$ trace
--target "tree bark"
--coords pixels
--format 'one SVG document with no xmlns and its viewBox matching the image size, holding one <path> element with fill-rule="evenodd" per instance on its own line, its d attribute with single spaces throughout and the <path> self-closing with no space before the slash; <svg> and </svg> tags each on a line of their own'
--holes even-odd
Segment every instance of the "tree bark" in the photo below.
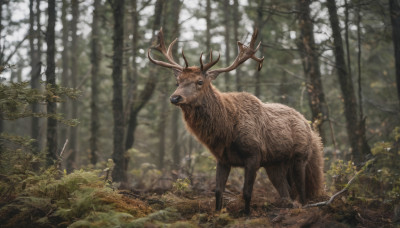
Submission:
<svg viewBox="0 0 400 228">
<path fill-rule="evenodd" d="M 113 98 L 112 103 L 114 124 L 113 137 L 113 152 L 112 157 L 115 164 L 112 174 L 113 181 L 125 183 L 127 182 L 127 171 L 126 167 L 128 163 L 123 145 L 124 135 L 124 125 L 123 104 L 123 100 L 122 96 L 123 92 L 122 81 L 123 49 L 124 45 L 124 0 L 116 0 L 112 1 L 112 5 L 114 21 L 113 46 L 113 65 L 112 69 L 113 89 Z"/>
<path fill-rule="evenodd" d="M 230 5 L 230 0 L 224 0 L 223 4 L 224 4 L 223 10 L 225 11 L 223 13 L 224 17 L 224 21 L 225 35 L 224 33 L 225 41 L 225 56 L 226 66 L 228 66 L 231 64 L 230 53 L 230 39 L 231 41 L 230 34 L 230 15 L 231 8 Z M 225 85 L 226 91 L 229 91 L 230 89 L 230 76 L 228 72 L 226 72 L 225 74 L 224 72 L 225 81 Z"/>
<path fill-rule="evenodd" d="M 92 23 L 91 46 L 91 62 L 92 66 L 91 73 L 91 101 L 90 105 L 91 109 L 91 121 L 90 130 L 91 134 L 90 141 L 90 156 L 89 154 L 91 164 L 94 165 L 97 163 L 98 157 L 97 153 L 98 151 L 98 136 L 97 138 L 99 128 L 98 103 L 98 84 L 99 70 L 101 58 L 101 52 L 99 40 L 99 26 L 100 14 L 101 0 L 94 0 L 93 19 Z"/>
<path fill-rule="evenodd" d="M 40 14 L 40 10 L 39 7 L 36 7 L 37 10 L 35 15 L 34 4 L 35 0 L 30 0 L 29 9 L 30 13 L 29 18 L 29 23 L 30 27 L 29 30 L 29 37 L 30 55 L 31 59 L 30 63 L 31 67 L 31 79 L 30 83 L 32 89 L 40 90 L 40 75 L 41 65 L 40 61 L 41 57 L 41 47 L 39 46 L 40 42 L 38 41 L 40 38 L 40 21 L 36 22 L 36 14 Z M 39 123 L 39 118 L 33 116 L 31 120 L 31 138 L 36 141 L 32 144 L 34 153 L 38 153 L 40 151 L 39 144 L 40 141 L 39 136 L 39 132 L 40 128 Z M 32 106 L 32 113 L 39 113 L 39 104 L 35 103 Z M 37 1 L 36 4 L 40 4 Z M 37 27 L 35 31 L 35 26 Z"/>
<path fill-rule="evenodd" d="M 370 153 L 370 149 L 365 136 L 365 125 L 362 124 L 363 120 L 360 121 L 357 114 L 357 103 L 352 79 L 348 75 L 345 59 L 343 44 L 340 29 L 335 0 L 327 0 L 327 4 L 334 43 L 334 49 L 336 65 L 336 69 L 344 101 L 344 109 L 346 120 L 347 133 L 352 151 L 352 156 L 355 163 L 360 164 L 364 159 L 365 155 Z"/>
<path fill-rule="evenodd" d="M 2 43 L 3 45 L 2 35 L 3 27 L 2 23 L 3 19 L 3 2 L 0 2 L 0 66 L 3 66 L 3 50 Z M 3 133 L 4 129 L 3 113 L 0 110 L 0 134 Z M 0 150 L 1 148 L 1 140 L 0 142 Z"/>
<path fill-rule="evenodd" d="M 150 68 L 149 76 L 143 90 L 140 93 L 135 101 L 132 105 L 132 109 L 130 113 L 127 132 L 127 135 L 125 143 L 125 148 L 128 149 L 132 148 L 135 139 L 134 137 L 134 133 L 138 123 L 137 120 L 137 116 L 140 111 L 149 100 L 153 93 L 157 83 L 156 76 L 156 70 L 153 66 L 152 68 Z M 152 39 L 153 40 L 155 32 L 160 28 L 161 24 L 161 18 L 164 2 L 166 0 L 157 0 L 155 4 L 155 16 L 152 31 L 153 36 Z"/>
<path fill-rule="evenodd" d="M 258 30 L 260 33 L 262 30 L 263 22 L 263 18 L 264 16 L 263 11 L 265 0 L 257 0 L 257 17 L 256 21 L 255 26 Z M 261 93 L 261 75 L 260 71 L 256 71 L 255 76 L 255 94 L 253 94 L 257 97 L 260 97 Z M 263 47 L 260 47 L 260 51 L 258 52 L 262 53 L 263 51 Z"/>
<path fill-rule="evenodd" d="M 55 87 L 56 83 L 55 70 L 55 33 L 56 11 L 56 5 L 55 0 L 49 0 L 47 12 L 48 12 L 48 22 L 46 34 L 47 52 L 46 84 L 47 87 Z M 56 119 L 52 118 L 48 118 L 47 123 L 47 165 L 52 165 L 57 158 L 57 123 Z M 56 115 L 56 103 L 52 101 L 53 97 L 48 97 L 47 106 L 47 113 L 51 115 Z"/>
<path fill-rule="evenodd" d="M 238 33 L 239 27 L 239 23 L 241 19 L 239 12 L 239 7 L 238 0 L 234 0 L 232 19 L 234 23 L 234 28 L 233 26 L 234 32 L 234 39 L 235 41 L 239 41 L 239 31 Z M 240 68 L 237 68 L 235 73 L 236 79 L 236 91 L 242 91 L 241 78 L 241 72 Z M 239 55 L 238 54 L 238 50 L 236 47 L 235 52 L 235 56 Z"/>
<path fill-rule="evenodd" d="M 169 116 L 167 111 L 169 107 L 168 99 L 164 99 L 168 96 L 168 90 L 170 83 L 170 77 L 168 76 L 163 80 L 160 90 L 161 94 L 160 101 L 160 113 L 158 129 L 159 143 L 158 149 L 159 155 L 159 160 L 158 165 L 159 169 L 163 169 L 164 167 L 166 151 L 166 140 L 167 142 L 166 133 L 166 126 L 167 120 Z M 164 12 L 163 27 L 167 29 L 165 29 L 165 36 L 167 40 L 172 40 L 179 36 L 180 31 L 179 20 L 180 9 L 182 4 L 180 0 L 171 0 L 166 3 L 164 8 Z M 175 151 L 177 144 L 178 137 L 177 133 L 178 129 L 177 119 L 172 119 L 171 126 L 172 131 L 171 138 L 171 144 L 175 146 L 172 151 L 173 162 L 175 167 L 179 167 L 179 151 Z M 176 56 L 178 55 L 178 48 L 176 45 L 172 50 L 173 55 Z"/>
<path fill-rule="evenodd" d="M 312 116 L 312 121 L 325 142 L 325 135 L 322 128 L 323 122 L 328 119 L 328 112 L 322 85 L 319 61 L 318 57 L 319 55 L 314 39 L 313 24 L 310 13 L 310 8 L 311 0 L 298 0 L 297 4 L 299 15 L 298 23 L 300 30 L 300 35 L 298 43 L 300 54 L 303 64 L 304 73 L 306 78 L 306 84 Z"/>
<path fill-rule="evenodd" d="M 393 39 L 394 51 L 396 70 L 396 75 L 397 91 L 399 103 L 399 108 L 400 106 L 400 4 L 398 0 L 389 0 L 390 12 L 391 21 L 392 27 L 392 33 Z"/>
<path fill-rule="evenodd" d="M 209 51 L 211 50 L 211 0 L 207 0 L 206 3 L 206 36 L 206 50 Z"/>
<path fill-rule="evenodd" d="M 78 0 L 72 0 L 71 3 L 72 14 L 71 27 L 71 56 L 70 54 L 71 60 L 70 70 L 71 74 L 71 84 L 72 88 L 77 88 L 78 66 L 78 46 L 77 48 L 78 43 L 77 26 L 79 18 L 79 4 Z M 66 169 L 68 173 L 71 173 L 76 167 L 77 141 L 77 130 L 78 126 L 74 126 L 70 128 L 70 135 L 69 140 L 70 152 L 68 157 L 66 161 Z M 78 116 L 78 103 L 75 99 L 70 102 L 71 106 L 71 118 L 76 119 Z"/>
<path fill-rule="evenodd" d="M 70 49 L 69 40 L 69 20 L 68 22 L 67 17 L 69 6 L 69 1 L 67 0 L 62 0 L 61 16 L 61 20 L 63 28 L 62 29 L 62 38 L 63 50 L 61 54 L 62 56 L 62 64 L 61 85 L 64 87 L 69 87 L 69 69 L 70 71 L 69 64 L 69 59 L 70 61 L 69 54 L 69 47 Z M 61 104 L 61 114 L 62 112 L 65 118 L 70 118 L 68 105 L 70 101 L 66 101 L 62 103 Z M 67 139 L 68 127 L 61 124 L 60 129 L 60 140 L 63 140 L 62 141 Z"/>
</svg>

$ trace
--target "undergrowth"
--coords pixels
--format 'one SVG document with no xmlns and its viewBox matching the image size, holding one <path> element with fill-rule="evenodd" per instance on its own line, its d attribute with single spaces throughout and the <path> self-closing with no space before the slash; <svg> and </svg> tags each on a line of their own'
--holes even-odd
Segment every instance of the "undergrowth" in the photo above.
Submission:
<svg viewBox="0 0 400 228">
<path fill-rule="evenodd" d="M 0 224 L 4 227 L 53 227 L 51 226 L 64 227 L 68 226 L 75 227 L 100 227 L 121 226 L 146 215 L 152 211 L 148 205 L 140 200 L 126 196 L 115 190 L 105 177 L 101 170 L 76 170 L 70 174 L 62 173 L 53 166 L 47 169 L 35 172 L 31 170 L 18 171 L 21 173 L 10 173 L 7 179 L 0 180 L 0 189 L 1 195 Z M 12 188 L 13 194 L 10 193 Z"/>
</svg>

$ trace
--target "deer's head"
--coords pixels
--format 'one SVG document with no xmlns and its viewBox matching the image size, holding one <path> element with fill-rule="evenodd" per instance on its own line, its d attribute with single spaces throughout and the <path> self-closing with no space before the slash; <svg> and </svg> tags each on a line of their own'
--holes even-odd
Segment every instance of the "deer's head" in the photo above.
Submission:
<svg viewBox="0 0 400 228">
<path fill-rule="evenodd" d="M 254 55 L 260 47 L 261 41 L 255 49 L 254 46 L 258 31 L 256 29 L 253 34 L 249 46 L 247 46 L 238 41 L 239 54 L 231 65 L 225 68 L 211 70 L 209 69 L 218 62 L 220 58 L 219 53 L 217 59 L 213 60 L 212 50 L 209 56 L 210 62 L 203 64 L 202 52 L 200 56 L 200 67 L 195 66 L 189 67 L 182 49 L 182 56 L 185 62 L 185 66 L 182 66 L 176 63 L 172 55 L 172 46 L 176 43 L 177 39 L 172 42 L 167 49 L 165 45 L 163 32 L 161 28 L 158 34 L 158 44 L 152 48 L 161 52 L 167 60 L 169 62 L 160 61 L 153 59 L 150 54 L 150 48 L 148 51 L 148 57 L 154 64 L 173 69 L 177 84 L 177 88 L 170 98 L 171 103 L 177 105 L 196 105 L 199 97 L 210 91 L 211 87 L 211 81 L 217 78 L 218 75 L 223 72 L 228 72 L 234 70 L 242 63 L 251 58 L 259 63 L 258 70 L 261 69 L 264 57 L 258 58 Z"/>
</svg>

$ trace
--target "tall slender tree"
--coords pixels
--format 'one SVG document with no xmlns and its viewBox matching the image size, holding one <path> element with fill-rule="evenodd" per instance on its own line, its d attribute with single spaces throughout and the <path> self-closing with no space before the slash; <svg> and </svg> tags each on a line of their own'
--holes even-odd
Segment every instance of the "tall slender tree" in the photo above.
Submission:
<svg viewBox="0 0 400 228">
<path fill-rule="evenodd" d="M 239 23 L 241 19 L 241 17 L 239 13 L 239 5 L 238 0 L 234 0 L 232 17 L 234 33 L 234 39 L 235 41 L 239 41 Z M 236 79 L 236 91 L 242 91 L 241 78 L 241 72 L 239 68 L 237 68 L 235 73 Z M 237 56 L 238 54 L 238 49 L 236 48 L 233 50 L 235 51 L 234 55 Z"/>
<path fill-rule="evenodd" d="M 63 49 L 61 54 L 62 56 L 62 64 L 61 85 L 64 87 L 69 87 L 70 71 L 69 63 L 70 61 L 69 55 L 70 49 L 69 33 L 70 31 L 70 22 L 67 18 L 70 5 L 70 0 L 62 0 L 61 14 L 62 32 L 62 41 Z M 68 107 L 70 101 L 66 101 L 61 104 L 61 112 L 66 118 L 70 118 L 69 111 L 70 110 Z M 68 127 L 61 125 L 60 128 L 60 135 L 59 140 L 66 140 L 68 131 Z"/>
<path fill-rule="evenodd" d="M 263 23 L 264 19 L 264 13 L 263 9 L 265 4 L 265 0 L 258 0 L 256 1 L 257 5 L 257 15 L 256 19 L 255 26 L 258 30 L 258 31 L 262 31 Z M 261 93 L 261 73 L 260 71 L 256 71 L 255 76 L 255 91 L 254 95 L 257 97 L 260 97 Z M 261 46 L 261 48 L 260 53 L 264 52 L 263 51 Z"/>
<path fill-rule="evenodd" d="M 390 13 L 392 28 L 392 37 L 394 47 L 395 65 L 396 71 L 397 95 L 398 93 L 399 106 L 400 108 L 400 2 L 397 0 L 389 0 Z"/>
<path fill-rule="evenodd" d="M 29 37 L 30 55 L 31 61 L 30 59 L 31 71 L 31 79 L 30 83 L 32 89 L 40 89 L 40 79 L 41 63 L 40 58 L 41 60 L 40 23 L 40 15 L 40 9 L 38 5 L 36 8 L 36 14 L 35 12 L 34 3 L 40 5 L 40 1 L 30 0 L 29 7 L 30 14 L 29 15 Z M 36 140 L 33 144 L 33 148 L 34 152 L 38 152 L 40 150 L 39 145 L 40 140 L 39 135 L 40 126 L 39 125 L 39 118 L 34 116 L 33 115 L 31 123 L 31 138 Z M 32 113 L 39 113 L 39 104 L 33 102 L 32 107 Z"/>
<path fill-rule="evenodd" d="M 78 66 L 78 40 L 77 27 L 79 19 L 79 0 L 72 0 L 71 3 L 72 16 L 71 25 L 71 37 L 70 60 L 71 58 L 70 64 L 70 68 L 71 76 L 70 74 L 72 88 L 77 88 Z M 67 158 L 66 163 L 66 169 L 68 173 L 72 172 L 76 165 L 75 163 L 77 151 L 77 126 L 70 127 L 70 137 L 69 135 L 70 141 L 69 145 L 70 147 L 70 152 Z M 74 119 L 78 118 L 78 101 L 74 100 L 70 102 L 71 106 L 71 117 Z"/>
<path fill-rule="evenodd" d="M 230 35 L 231 23 L 231 17 L 230 19 L 231 11 L 230 0 L 224 0 L 223 3 L 223 8 L 224 21 L 223 19 L 224 24 L 224 28 L 225 48 L 225 58 L 226 64 L 228 67 L 231 63 L 230 53 L 231 49 L 230 45 L 231 41 Z M 224 75 L 225 79 L 225 90 L 228 91 L 230 90 L 230 77 L 229 73 L 225 73 Z"/>
<path fill-rule="evenodd" d="M 98 158 L 97 151 L 98 153 L 98 138 L 97 138 L 99 126 L 98 103 L 98 84 L 99 70 L 101 58 L 101 52 L 99 38 L 99 26 L 100 14 L 101 0 L 94 0 L 93 9 L 92 31 L 91 38 L 91 62 L 92 66 L 91 73 L 91 101 L 90 105 L 91 109 L 91 123 L 90 130 L 91 134 L 90 141 L 90 161 L 94 166 L 97 162 Z"/>
<path fill-rule="evenodd" d="M 365 136 L 365 125 L 361 123 L 364 121 L 359 119 L 357 113 L 357 106 L 358 108 L 356 97 L 352 79 L 348 74 L 345 60 L 344 49 L 340 30 L 339 21 L 337 13 L 337 9 L 335 0 L 327 0 L 327 5 L 329 14 L 329 18 L 331 26 L 334 45 L 334 50 L 336 66 L 336 71 L 338 76 L 344 102 L 344 109 L 346 120 L 347 132 L 352 151 L 352 156 L 354 161 L 359 164 L 363 161 L 366 154 L 370 153 L 370 149 Z"/>
<path fill-rule="evenodd" d="M 114 125 L 113 132 L 113 152 L 112 156 L 115 166 L 112 172 L 113 181 L 125 183 L 127 182 L 127 159 L 123 145 L 124 135 L 124 125 L 123 104 L 122 91 L 123 91 L 122 82 L 123 49 L 124 45 L 124 10 L 125 0 L 109 0 L 113 11 L 114 24 L 113 29 L 113 61 L 112 68 L 113 90 L 113 97 L 112 104 Z"/>
<path fill-rule="evenodd" d="M 54 88 L 56 84 L 55 65 L 55 33 L 56 11 L 56 4 L 55 0 L 48 0 L 48 7 L 47 11 L 48 15 L 48 23 L 46 33 L 47 55 L 46 81 L 46 87 L 49 89 Z M 50 165 L 57 159 L 57 122 L 55 118 L 48 118 L 47 125 L 47 164 Z M 47 102 L 47 113 L 50 115 L 56 115 L 56 104 L 53 100 L 54 98 L 49 96 Z"/>
<path fill-rule="evenodd" d="M 298 16 L 298 23 L 300 30 L 300 36 L 298 42 L 299 50 L 303 65 L 304 73 L 306 77 L 306 84 L 312 116 L 312 120 L 323 139 L 325 135 L 322 128 L 323 122 L 328 119 L 328 112 L 322 85 L 319 61 L 317 48 L 314 39 L 313 22 L 310 13 L 310 8 L 311 0 L 297 0 Z"/>
</svg>

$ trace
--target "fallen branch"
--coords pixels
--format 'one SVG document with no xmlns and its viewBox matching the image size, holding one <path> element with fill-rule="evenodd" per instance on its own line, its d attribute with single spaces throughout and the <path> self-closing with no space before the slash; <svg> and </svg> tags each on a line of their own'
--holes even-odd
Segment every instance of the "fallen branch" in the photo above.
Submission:
<svg viewBox="0 0 400 228">
<path fill-rule="evenodd" d="M 303 208 L 316 207 L 321 206 L 325 206 L 331 204 L 336 197 L 345 192 L 348 191 L 349 187 L 353 184 L 354 180 L 363 172 L 364 172 L 367 167 L 376 159 L 374 158 L 372 159 L 367 161 L 363 167 L 352 177 L 343 189 L 332 196 L 329 200 L 312 204 L 308 204 L 304 206 L 303 207 Z"/>
</svg>

